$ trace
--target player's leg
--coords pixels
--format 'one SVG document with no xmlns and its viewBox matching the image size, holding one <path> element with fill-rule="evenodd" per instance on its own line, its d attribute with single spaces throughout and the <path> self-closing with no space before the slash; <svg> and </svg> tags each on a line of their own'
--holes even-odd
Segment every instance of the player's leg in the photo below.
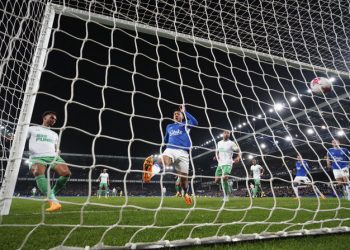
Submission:
<svg viewBox="0 0 350 250">
<path fill-rule="evenodd" d="M 54 165 L 53 169 L 59 176 L 53 188 L 52 189 L 55 195 L 63 189 L 68 181 L 69 181 L 71 175 L 71 171 L 70 170 L 63 160 L 62 158 L 58 157 L 58 158 L 54 160 L 58 162 L 58 164 Z"/>
<path fill-rule="evenodd" d="M 185 203 L 188 205 L 192 204 L 192 200 L 189 194 L 188 174 L 189 170 L 189 156 L 187 152 L 185 151 L 176 151 L 176 155 L 177 154 L 174 158 L 174 162 L 175 168 L 180 177 L 180 185 L 182 189 L 183 193 L 183 196 L 185 200 Z"/>
<path fill-rule="evenodd" d="M 40 192 L 46 196 L 47 196 L 48 192 L 48 183 L 47 179 L 45 175 L 46 166 L 38 163 L 34 163 L 33 165 L 32 163 L 30 170 L 34 177 L 39 190 L 42 191 Z M 50 197 L 49 198 L 50 200 Z"/>
<path fill-rule="evenodd" d="M 224 201 L 228 201 L 228 197 L 230 193 L 230 187 L 229 189 L 228 179 L 232 169 L 232 166 L 228 165 L 226 165 L 222 167 L 223 170 L 222 183 L 224 194 Z"/>
<path fill-rule="evenodd" d="M 298 193 L 299 189 L 300 179 L 297 177 L 296 176 L 294 180 L 293 183 L 294 181 L 292 188 L 293 186 L 294 194 L 295 192 L 295 197 L 296 199 L 299 198 L 299 191 Z"/>
<path fill-rule="evenodd" d="M 253 194 L 253 198 L 257 197 L 258 189 L 258 185 L 260 185 L 260 183 L 258 179 L 254 179 L 254 183 Z"/>
</svg>

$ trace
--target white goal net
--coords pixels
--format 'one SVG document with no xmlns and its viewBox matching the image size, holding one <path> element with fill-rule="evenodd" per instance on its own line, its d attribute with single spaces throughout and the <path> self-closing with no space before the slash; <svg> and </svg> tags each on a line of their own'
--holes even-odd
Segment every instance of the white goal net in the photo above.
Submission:
<svg viewBox="0 0 350 250">
<path fill-rule="evenodd" d="M 345 1 L 166 1 L 114 1 L 52 0 L 12 1 L 0 2 L 0 102 L 1 106 L 0 125 L 1 144 L 0 167 L 0 232 L 4 233 L 0 245 L 16 248 L 94 247 L 100 249 L 112 247 L 141 248 L 179 246 L 343 232 L 350 232 L 349 133 L 350 125 L 350 84 L 349 3 Z M 51 168 L 44 174 L 48 189 L 47 194 L 29 168 L 34 161 L 26 143 L 29 126 L 43 125 L 42 114 L 48 110 L 56 112 L 57 122 L 51 129 L 58 135 L 59 154 L 71 170 L 70 180 L 56 196 L 62 207 L 60 211 L 46 212 L 50 191 L 62 176 L 57 169 Z M 181 190 L 177 183 L 179 160 L 173 158 L 172 164 L 164 165 L 149 183 L 143 182 L 143 162 L 149 155 L 157 159 L 169 144 L 169 136 L 179 136 L 180 130 L 169 131 L 167 126 L 174 123 L 172 113 L 182 105 L 194 117 L 198 124 L 186 113 L 184 123 L 191 123 L 191 131 L 186 130 L 190 146 L 186 148 L 189 162 L 188 188 Z M 219 166 L 222 159 L 223 145 L 228 139 L 236 144 L 233 164 Z M 331 87 L 312 92 L 310 82 L 318 77 Z M 109 175 L 108 192 L 102 184 L 101 174 L 105 170 Z M 192 198 L 192 204 L 185 204 L 185 192 Z M 44 232 L 48 233 L 47 242 L 41 238 Z M 16 241 L 10 240 L 15 231 L 17 236 Z"/>
</svg>

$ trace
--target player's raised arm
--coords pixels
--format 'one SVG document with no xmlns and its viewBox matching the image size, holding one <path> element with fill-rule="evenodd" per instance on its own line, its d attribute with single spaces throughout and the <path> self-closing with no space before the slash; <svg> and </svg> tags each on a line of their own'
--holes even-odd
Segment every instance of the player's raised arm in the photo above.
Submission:
<svg viewBox="0 0 350 250">
<path fill-rule="evenodd" d="M 195 117 L 190 114 L 190 113 L 185 110 L 185 106 L 183 105 L 180 106 L 180 110 L 183 114 L 184 113 L 185 116 L 187 120 L 187 123 L 191 125 L 196 126 L 198 125 L 198 122 Z"/>
</svg>

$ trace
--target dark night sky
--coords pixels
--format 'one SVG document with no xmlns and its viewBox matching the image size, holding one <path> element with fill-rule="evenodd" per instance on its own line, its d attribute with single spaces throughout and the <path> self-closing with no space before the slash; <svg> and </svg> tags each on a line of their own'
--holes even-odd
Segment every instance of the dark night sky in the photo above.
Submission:
<svg viewBox="0 0 350 250">
<path fill-rule="evenodd" d="M 132 134 L 134 139 L 130 148 L 132 156 L 143 156 L 158 152 L 161 141 L 160 125 L 164 131 L 166 125 L 171 122 L 172 113 L 181 103 L 185 103 L 187 108 L 199 121 L 199 127 L 192 130 L 191 134 L 195 147 L 212 138 L 209 127 L 215 137 L 220 133 L 220 129 L 231 128 L 226 111 L 225 102 L 229 111 L 228 115 L 233 126 L 247 121 L 246 113 L 253 116 L 264 113 L 273 106 L 273 101 L 287 103 L 290 97 L 299 93 L 306 94 L 307 85 L 303 79 L 310 80 L 315 77 L 314 73 L 280 66 L 234 55 L 196 45 L 160 38 L 158 50 L 156 37 L 139 33 L 135 42 L 135 32 L 117 29 L 111 34 L 111 28 L 90 22 L 87 27 L 85 22 L 62 16 L 55 20 L 54 28 L 51 39 L 48 61 L 41 79 L 40 91 L 38 95 L 32 122 L 40 122 L 40 115 L 45 110 L 52 109 L 58 112 L 59 120 L 56 126 L 60 128 L 66 123 L 62 135 L 61 148 L 63 152 L 91 154 L 93 150 L 96 154 L 127 155 Z M 282 118 L 299 112 L 304 106 L 300 102 L 285 111 Z M 323 97 L 315 96 L 313 100 L 305 95 L 302 100 L 307 107 L 314 106 L 313 101 L 319 103 L 323 101 Z M 264 121 L 259 121 L 254 124 L 256 130 L 267 125 Z M 266 114 L 279 121 L 279 116 Z M 242 129 L 243 134 L 252 131 Z M 329 94 L 328 98 L 332 98 L 335 94 Z M 101 136 L 94 138 L 99 131 Z M 241 133 L 235 133 L 238 139 Z M 129 118 L 134 110 L 134 117 Z"/>
</svg>

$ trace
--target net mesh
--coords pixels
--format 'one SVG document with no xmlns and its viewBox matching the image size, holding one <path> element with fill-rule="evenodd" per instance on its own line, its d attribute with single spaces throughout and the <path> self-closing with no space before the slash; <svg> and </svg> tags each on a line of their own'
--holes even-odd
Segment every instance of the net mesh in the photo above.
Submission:
<svg viewBox="0 0 350 250">
<path fill-rule="evenodd" d="M 27 247 L 38 248 L 36 244 L 47 244 L 47 248 L 61 246 L 95 246 L 101 248 L 108 246 L 142 247 L 142 243 L 164 246 L 220 242 L 348 230 L 350 204 L 344 197 L 342 187 L 334 181 L 332 170 L 326 167 L 325 157 L 333 139 L 337 137 L 344 148 L 349 148 L 349 88 L 348 59 L 349 55 L 347 1 L 321 1 L 316 2 L 296 1 L 292 3 L 283 1 L 120 1 L 32 1 L 28 3 L 12 2 L 1 3 L 1 31 L 4 35 L 1 41 L 1 103 L 3 107 L 1 115 L 1 180 L 6 168 L 13 135 L 18 121 L 25 89 L 38 40 L 41 25 L 45 20 L 44 11 L 49 2 L 55 10 L 54 24 L 46 30 L 50 33 L 50 44 L 44 49 L 46 57 L 30 125 L 41 124 L 41 114 L 48 109 L 57 111 L 58 122 L 53 130 L 59 134 L 59 147 L 72 172 L 71 180 L 59 198 L 63 206 L 62 213 L 45 213 L 45 198 L 36 196 L 28 198 L 30 191 L 36 184 L 27 167 L 28 152 L 24 152 L 15 193 L 19 198 L 15 199 L 10 215 L 0 217 L 0 228 L 6 228 L 9 236 L 12 229 L 21 230 L 16 248 Z M 187 207 L 182 198 L 174 197 L 176 174 L 172 166 L 165 168 L 147 184 L 142 182 L 142 162 L 148 155 L 161 155 L 166 125 L 172 122 L 172 112 L 184 103 L 187 110 L 200 122 L 191 131 L 190 169 L 189 178 L 193 204 Z M 229 177 L 233 190 L 229 201 L 222 202 L 222 185 L 213 183 L 217 163 L 213 158 L 224 129 L 235 131 L 231 139 L 239 145 L 241 152 L 241 162 L 235 163 Z M 293 200 L 297 184 L 293 182 L 297 153 L 312 167 L 306 172 L 313 183 L 297 188 L 300 198 Z M 262 198 L 252 197 L 253 191 L 250 186 L 254 183 L 250 168 L 252 158 L 257 158 L 265 170 L 261 180 Z M 333 92 L 317 95 L 309 91 L 309 82 L 320 75 L 333 80 Z M 107 169 L 111 180 L 109 198 L 97 197 L 98 177 L 102 169 Z M 38 239 L 43 231 L 53 233 L 48 242 L 42 243 Z M 57 177 L 50 171 L 52 185 Z M 328 197 L 322 201 L 318 190 Z"/>
</svg>

